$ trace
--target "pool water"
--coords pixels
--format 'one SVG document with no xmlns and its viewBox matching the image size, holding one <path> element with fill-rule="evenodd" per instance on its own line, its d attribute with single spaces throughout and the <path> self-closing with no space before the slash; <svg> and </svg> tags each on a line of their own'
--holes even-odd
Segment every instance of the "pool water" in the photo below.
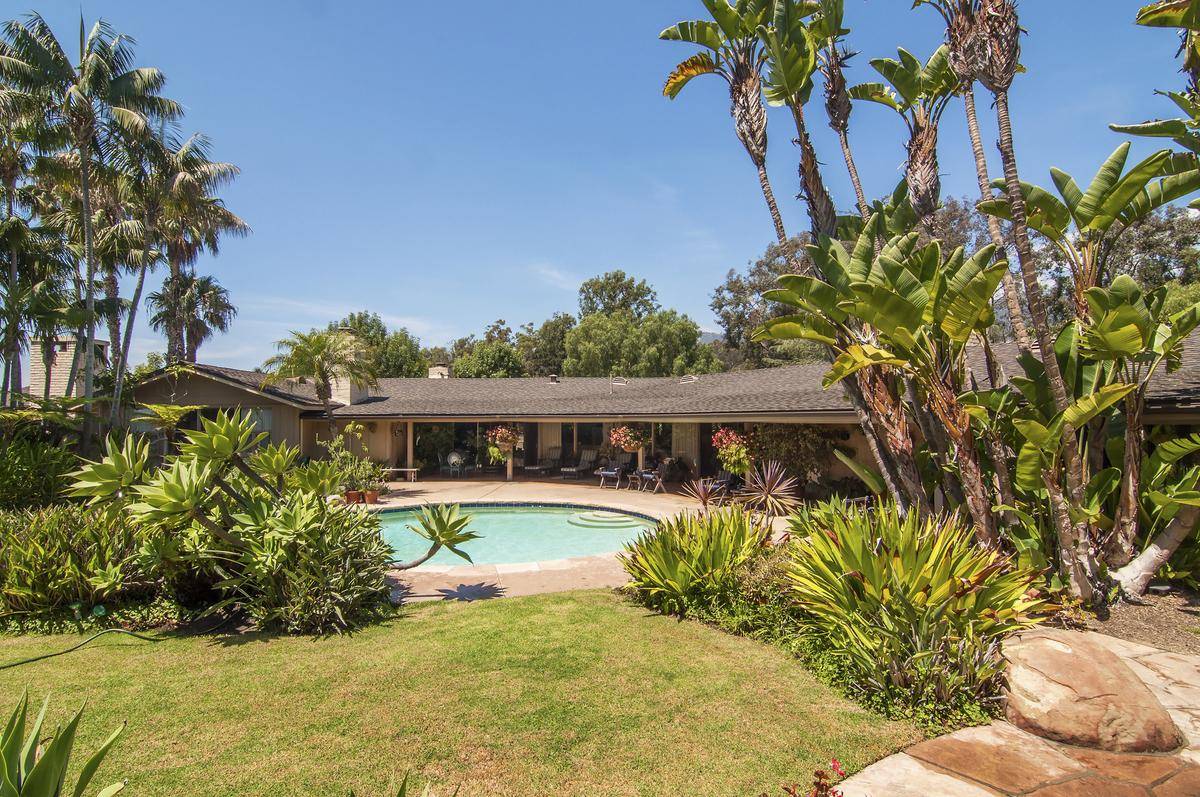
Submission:
<svg viewBox="0 0 1200 797">
<path fill-rule="evenodd" d="M 650 521 L 634 515 L 583 508 L 542 506 L 486 507 L 462 506 L 462 513 L 473 517 L 468 529 L 481 536 L 462 546 L 476 564 L 524 563 L 594 555 L 615 552 L 654 524 Z M 428 550 L 429 542 L 406 527 L 417 523 L 417 511 L 406 510 L 381 513 L 382 530 L 385 540 L 392 546 L 396 561 L 410 561 L 420 557 Z M 465 560 L 443 549 L 424 564 L 434 565 L 468 565 Z"/>
</svg>

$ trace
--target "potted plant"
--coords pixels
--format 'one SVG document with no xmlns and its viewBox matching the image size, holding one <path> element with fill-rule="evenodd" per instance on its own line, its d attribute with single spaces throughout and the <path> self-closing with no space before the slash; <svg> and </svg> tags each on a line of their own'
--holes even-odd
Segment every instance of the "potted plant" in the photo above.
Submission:
<svg viewBox="0 0 1200 797">
<path fill-rule="evenodd" d="M 380 494 L 384 487 L 383 483 L 379 481 L 369 481 L 364 484 L 363 496 L 366 504 L 378 504 Z"/>
<path fill-rule="evenodd" d="M 630 426 L 623 425 L 614 427 L 610 430 L 610 443 L 614 446 L 621 449 L 627 453 L 634 453 L 642 450 L 649 442 L 649 433 L 642 429 Z"/>
</svg>

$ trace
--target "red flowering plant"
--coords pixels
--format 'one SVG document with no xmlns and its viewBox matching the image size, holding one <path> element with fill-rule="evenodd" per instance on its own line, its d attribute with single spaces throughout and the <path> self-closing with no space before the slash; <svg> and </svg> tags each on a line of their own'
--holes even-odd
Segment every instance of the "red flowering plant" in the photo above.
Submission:
<svg viewBox="0 0 1200 797">
<path fill-rule="evenodd" d="M 733 429 L 726 427 L 719 427 L 712 437 L 712 445 L 716 449 L 718 459 L 723 469 L 736 476 L 740 476 L 749 471 L 751 465 L 748 442 L 745 436 Z"/>
<path fill-rule="evenodd" d="M 637 451 L 649 443 L 649 435 L 647 431 L 636 427 L 622 425 L 614 427 L 610 430 L 609 440 L 612 445 L 627 452 Z"/>
</svg>

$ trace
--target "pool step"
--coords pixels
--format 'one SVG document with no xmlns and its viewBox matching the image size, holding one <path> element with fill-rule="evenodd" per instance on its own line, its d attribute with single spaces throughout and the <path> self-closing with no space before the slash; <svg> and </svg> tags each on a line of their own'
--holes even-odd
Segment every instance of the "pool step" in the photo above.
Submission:
<svg viewBox="0 0 1200 797">
<path fill-rule="evenodd" d="M 625 529 L 638 527 L 644 525 L 639 519 L 621 513 L 600 511 L 589 511 L 575 514 L 568 518 L 567 522 L 578 527 L 604 529 Z"/>
</svg>

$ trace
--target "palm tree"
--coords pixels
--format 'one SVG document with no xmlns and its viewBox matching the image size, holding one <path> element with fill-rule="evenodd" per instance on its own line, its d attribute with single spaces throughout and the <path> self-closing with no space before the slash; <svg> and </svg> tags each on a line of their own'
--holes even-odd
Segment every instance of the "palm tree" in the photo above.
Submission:
<svg viewBox="0 0 1200 797">
<path fill-rule="evenodd" d="M 92 168 L 103 141 L 117 128 L 136 133 L 146 129 L 150 118 L 174 118 L 181 113 L 178 105 L 158 95 L 166 79 L 156 68 L 133 68 L 132 39 L 114 32 L 102 19 L 88 29 L 80 18 L 78 59 L 74 62 L 43 18 L 34 12 L 24 22 L 10 21 L 3 26 L 4 53 L 0 56 L 0 76 L 18 88 L 39 98 L 43 104 L 48 137 L 71 149 L 76 156 L 81 199 L 86 320 L 84 335 L 84 398 L 90 400 L 94 394 L 95 276 L 92 218 Z M 88 448 L 91 430 L 91 413 L 84 415 L 83 446 Z"/>
<path fill-rule="evenodd" d="M 927 222 L 938 207 L 940 196 L 940 180 L 937 150 L 940 119 L 954 94 L 958 81 L 950 67 L 947 47 L 941 46 L 924 65 L 914 56 L 902 48 L 898 51 L 899 59 L 873 59 L 870 65 L 891 84 L 867 83 L 854 86 L 848 92 L 852 98 L 881 104 L 897 112 L 904 121 L 908 130 L 906 177 L 910 202 L 920 221 Z"/>
<path fill-rule="evenodd" d="M 998 141 L 1003 165 L 1005 192 L 1012 214 L 1012 234 L 1024 285 L 1026 300 L 1038 344 L 1038 352 L 1055 405 L 1059 412 L 1065 411 L 1070 403 L 1065 383 L 1054 349 L 1054 338 L 1039 280 L 1038 268 L 1029 234 L 1028 212 L 1023 194 L 1015 152 L 1008 92 L 1019 68 L 1021 30 L 1014 0 L 981 0 L 979 11 L 979 34 L 988 54 L 978 75 L 980 81 L 994 96 L 999 133 Z M 1069 495 L 1072 505 L 1081 506 L 1084 500 L 1084 481 L 1083 464 L 1073 429 L 1068 425 L 1063 428 L 1063 440 L 1066 451 L 1066 471 Z"/>
<path fill-rule="evenodd" d="M 185 268 L 194 264 L 201 252 L 217 254 L 221 237 L 225 235 L 244 236 L 251 230 L 243 220 L 226 208 L 220 199 L 201 192 L 187 192 L 173 197 L 163 203 L 161 215 L 157 227 L 171 277 L 176 279 L 183 274 Z M 183 360 L 186 354 L 185 327 L 173 323 L 165 328 L 167 339 L 167 358 L 169 362 Z M 219 164 L 218 169 L 229 165 Z"/>
<path fill-rule="evenodd" d="M 848 134 L 852 105 L 844 72 L 844 66 L 854 54 L 841 45 L 848 31 L 843 26 L 843 0 L 821 0 L 819 13 L 812 23 L 810 31 L 820 50 L 818 66 L 824 78 L 825 105 L 830 126 L 837 135 L 855 194 L 857 207 L 864 220 L 869 217 L 870 211 L 856 163 L 850 146 Z"/>
<path fill-rule="evenodd" d="M 197 276 L 191 273 L 185 273 L 177 277 L 168 277 L 161 289 L 148 295 L 149 305 L 153 312 L 150 319 L 151 327 L 159 332 L 171 325 L 183 329 L 185 341 L 183 361 L 195 363 L 199 347 L 216 332 L 225 332 L 238 312 L 230 301 L 228 291 L 211 276 Z"/>
<path fill-rule="evenodd" d="M 141 240 L 135 257 L 131 261 L 137 274 L 119 357 L 115 361 L 115 381 L 112 424 L 116 423 L 128 360 L 128 352 L 147 273 L 163 258 L 160 248 L 161 228 L 169 206 L 179 208 L 194 205 L 218 187 L 233 179 L 240 172 L 233 164 L 210 161 L 208 153 L 208 139 L 196 134 L 179 144 L 161 128 L 155 134 L 133 139 L 124 137 L 114 162 L 120 174 L 119 186 L 131 208 L 131 216 L 126 223 L 133 237 Z"/>
<path fill-rule="evenodd" d="M 800 150 L 799 176 L 802 196 L 808 211 L 813 237 L 834 236 L 837 231 L 837 212 L 822 178 L 820 163 L 807 128 L 804 110 L 813 90 L 813 78 L 818 66 L 817 45 L 804 19 L 813 12 L 810 4 L 793 0 L 777 0 L 772 11 L 770 3 L 766 4 L 768 21 L 759 26 L 758 33 L 766 48 L 769 67 L 767 75 L 766 97 L 771 104 L 786 106 L 791 110 L 797 133 L 796 143 Z"/>
<path fill-rule="evenodd" d="M 770 4 L 761 4 L 742 13 L 743 3 L 734 8 L 725 0 L 704 0 L 715 21 L 703 20 L 681 22 L 662 31 L 660 39 L 693 43 L 706 49 L 682 61 L 668 77 L 663 88 L 663 95 L 673 100 L 691 80 L 700 75 L 715 74 L 727 81 L 736 134 L 757 169 L 761 188 L 772 218 L 778 241 L 786 244 L 787 235 L 766 169 L 767 135 L 767 117 L 762 95 L 762 70 L 766 60 L 757 28 L 768 21 Z"/>
<path fill-rule="evenodd" d="M 318 398 L 322 403 L 331 434 L 336 434 L 336 426 L 332 413 L 331 401 L 334 382 L 347 381 L 360 385 L 375 384 L 376 377 L 372 358 L 364 345 L 352 333 L 338 330 L 313 330 L 307 333 L 293 331 L 290 338 L 276 342 L 278 353 L 264 363 L 268 382 L 291 378 L 313 379 Z"/>
<path fill-rule="evenodd" d="M 968 130 L 970 137 L 981 201 L 992 200 L 993 196 L 987 161 L 979 126 L 974 87 L 982 71 L 986 68 L 989 51 L 983 38 L 980 23 L 980 0 L 916 0 L 935 8 L 945 21 L 950 64 L 960 82 L 959 92 L 963 98 Z M 1014 337 L 1020 350 L 1027 352 L 1033 348 L 1024 320 L 1019 289 L 1011 272 L 1004 275 L 1003 290 Z M 1007 249 L 998 218 L 988 217 L 989 235 L 1000 257 Z"/>
</svg>

